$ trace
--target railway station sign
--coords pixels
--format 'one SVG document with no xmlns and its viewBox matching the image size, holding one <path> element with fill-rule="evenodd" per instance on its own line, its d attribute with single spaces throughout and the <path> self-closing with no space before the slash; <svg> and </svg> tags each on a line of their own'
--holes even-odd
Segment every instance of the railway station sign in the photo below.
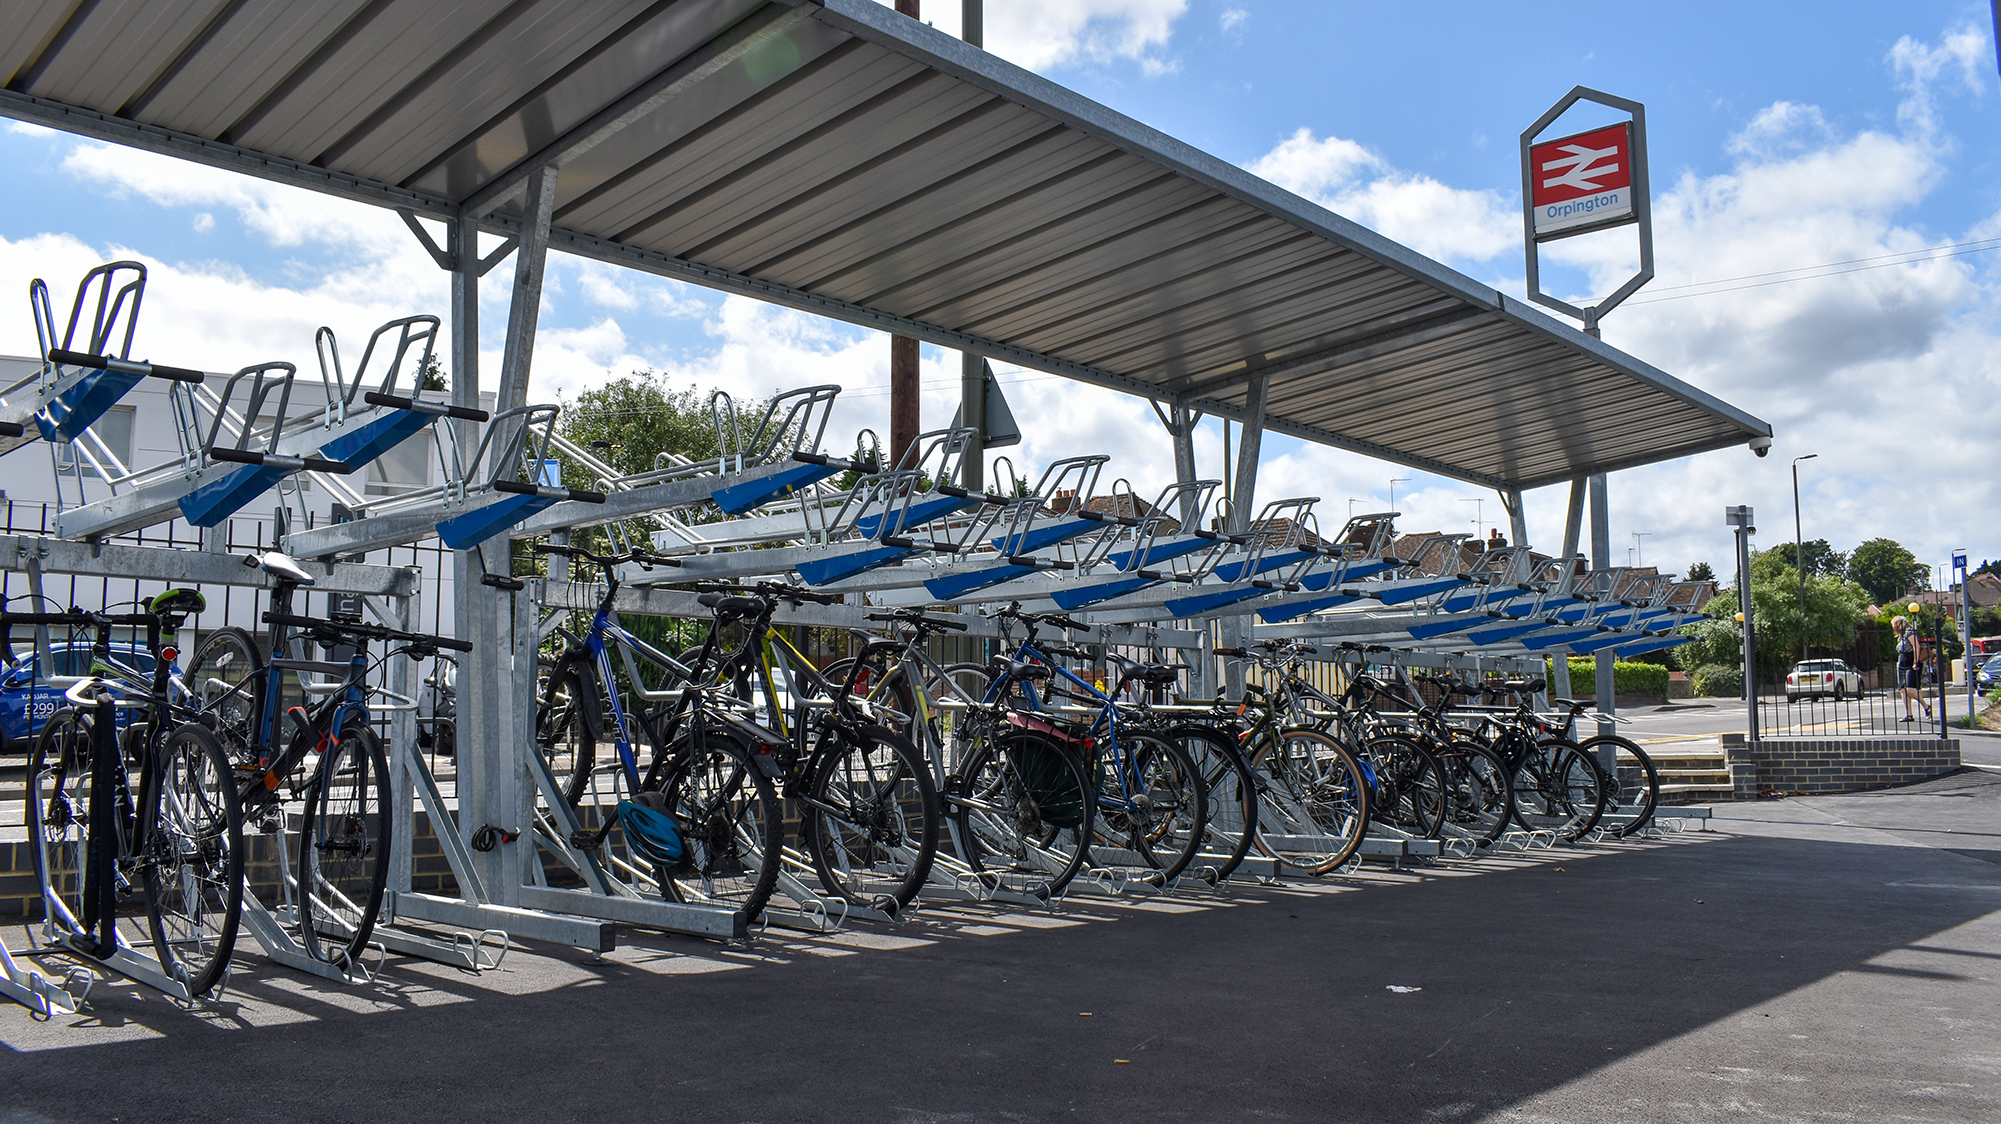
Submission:
<svg viewBox="0 0 2001 1124">
<path fill-rule="evenodd" d="M 1531 145 L 1529 159 L 1534 237 L 1539 241 L 1638 221 L 1634 179 L 1635 155 L 1631 122 L 1623 122 L 1612 126 Z"/>
</svg>

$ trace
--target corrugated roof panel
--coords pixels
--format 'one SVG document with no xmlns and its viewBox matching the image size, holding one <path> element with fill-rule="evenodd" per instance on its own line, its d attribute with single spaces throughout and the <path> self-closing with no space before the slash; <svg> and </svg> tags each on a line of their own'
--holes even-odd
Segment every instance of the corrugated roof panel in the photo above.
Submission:
<svg viewBox="0 0 2001 1124">
<path fill-rule="evenodd" d="M 568 249 L 1089 379 L 1229 413 L 1243 409 L 1254 372 L 1270 372 L 1269 424 L 1482 483 L 1542 482 L 1768 434 L 1764 423 L 1459 274 L 1216 159 L 865 0 L 127 0 L 23 0 L 0 31 L 0 112 L 440 217 L 467 206 L 492 230 L 516 227 L 524 163 L 590 124 L 588 145 L 562 154 L 553 242 Z"/>
</svg>

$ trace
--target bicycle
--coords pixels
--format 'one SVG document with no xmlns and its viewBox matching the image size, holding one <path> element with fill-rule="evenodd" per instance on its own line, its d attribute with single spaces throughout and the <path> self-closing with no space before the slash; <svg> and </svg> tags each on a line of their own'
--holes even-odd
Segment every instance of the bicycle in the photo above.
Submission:
<svg viewBox="0 0 2001 1124">
<path fill-rule="evenodd" d="M 242 628 L 223 628 L 209 634 L 185 675 L 193 695 L 232 758 L 246 822 L 279 838 L 281 859 L 291 859 L 284 842 L 288 804 L 303 801 L 295 870 L 281 877 L 281 912 L 296 922 L 307 955 L 345 969 L 359 962 L 379 914 L 390 866 L 390 776 L 385 753 L 369 713 L 370 640 L 395 645 L 383 657 L 427 658 L 443 650 L 472 652 L 468 642 L 347 620 L 318 619 L 290 612 L 294 593 L 314 580 L 287 556 L 274 552 L 246 555 L 245 563 L 279 578 L 263 621 L 270 626 L 268 660 Z M 286 654 L 307 640 L 349 653 L 345 662 L 316 661 Z M 320 700 L 288 705 L 288 677 L 307 695 L 320 694 Z M 309 675 L 334 677 L 312 682 Z"/>
<path fill-rule="evenodd" d="M 46 721 L 31 750 L 27 776 L 26 823 L 45 904 L 44 934 L 71 951 L 109 963 L 136 946 L 117 928 L 121 899 L 144 890 L 152 948 L 167 980 L 178 983 L 190 1000 L 214 992 L 226 976 L 240 919 L 243 853 L 242 816 L 228 760 L 214 734 L 197 721 L 163 732 L 177 712 L 170 688 L 171 640 L 186 617 L 202 607 L 199 592 L 175 589 L 152 600 L 153 612 L 115 615 L 98 613 L 0 614 L 0 627 L 57 625 L 95 630 L 94 670 L 106 670 L 113 627 L 143 627 L 156 664 L 143 690 L 125 678 L 92 674 L 70 683 L 63 692 L 69 704 Z M 123 707 L 142 715 L 120 732 L 114 714 Z"/>
<path fill-rule="evenodd" d="M 1147 879 L 1166 886 L 1192 863 L 1202 841 L 1207 815 L 1207 795 L 1199 769 L 1181 747 L 1126 725 L 1112 695 L 1059 665 L 1037 645 L 1037 629 L 1047 625 L 1080 632 L 1088 627 L 1060 613 L 1027 614 L 1016 603 L 991 615 L 997 620 L 1022 624 L 1027 633 L 1011 659 L 994 661 L 983 701 L 989 704 L 1020 703 L 1019 709 L 1007 712 L 1008 720 L 1028 725 L 1079 757 L 1095 791 L 1096 811 L 1088 844 L 1095 854 L 1118 865 L 1149 868 Z M 1081 703 L 1088 720 L 1065 725 L 1033 714 L 1046 708 L 1035 683 L 1047 682 L 1046 692 Z M 1046 669 L 1047 674 L 1031 673 L 1030 668 Z"/>
</svg>

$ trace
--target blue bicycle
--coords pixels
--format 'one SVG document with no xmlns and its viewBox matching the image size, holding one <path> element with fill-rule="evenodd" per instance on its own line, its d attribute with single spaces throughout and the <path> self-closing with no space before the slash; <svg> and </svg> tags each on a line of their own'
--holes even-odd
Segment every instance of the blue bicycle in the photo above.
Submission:
<svg viewBox="0 0 2001 1124">
<path fill-rule="evenodd" d="M 1165 884 L 1182 874 L 1202 846 L 1207 816 L 1207 789 L 1198 766 L 1180 746 L 1127 724 L 1114 694 L 1058 664 L 1056 657 L 1067 653 L 1058 646 L 1037 644 L 1038 630 L 1046 626 L 1081 632 L 1088 627 L 1062 614 L 1027 614 L 1016 603 L 993 614 L 1006 635 L 1012 623 L 1025 627 L 1026 635 L 1011 657 L 992 662 L 982 705 L 995 708 L 1010 725 L 1032 729 L 1076 757 L 1094 790 L 1095 809 L 1086 846 L 1095 865 L 1146 869 L 1145 879 Z"/>
</svg>

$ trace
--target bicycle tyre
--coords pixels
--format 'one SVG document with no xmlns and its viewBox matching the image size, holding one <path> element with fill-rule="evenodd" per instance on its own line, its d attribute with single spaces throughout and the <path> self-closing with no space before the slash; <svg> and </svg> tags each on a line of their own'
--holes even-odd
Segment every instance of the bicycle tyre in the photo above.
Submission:
<svg viewBox="0 0 2001 1124">
<path fill-rule="evenodd" d="M 1598 735 L 1579 743 L 1579 750 L 1597 761 L 1596 749 L 1609 746 L 1614 749 L 1614 766 L 1611 795 L 1607 803 L 1621 812 L 1632 809 L 1632 819 L 1611 830 L 1615 837 L 1626 838 L 1642 832 L 1653 818 L 1658 805 L 1660 780 L 1657 768 L 1651 758 L 1640 746 L 1620 735 Z M 1620 755 L 1630 756 L 1634 763 L 1629 766 L 1620 762 Z"/>
<path fill-rule="evenodd" d="M 83 918 L 95 912 L 84 901 L 89 869 L 92 780 L 89 757 L 92 732 L 90 720 L 76 707 L 62 707 L 45 720 L 30 749 L 25 791 L 25 824 L 32 847 L 36 877 L 45 899 L 68 915 L 46 917 L 55 928 L 88 937 Z"/>
<path fill-rule="evenodd" d="M 1367 832 L 1371 811 L 1371 788 L 1365 768 L 1344 745 L 1316 729 L 1290 728 L 1268 736 L 1256 759 L 1267 779 L 1256 841 L 1261 852 L 1306 874 L 1317 875 L 1336 869 L 1354 856 Z"/>
<path fill-rule="evenodd" d="M 937 792 L 924 757 L 905 735 L 884 726 L 868 726 L 851 734 L 829 731 L 841 742 L 816 757 L 801 816 L 801 834 L 823 887 L 853 905 L 876 907 L 885 896 L 901 908 L 915 899 L 930 875 L 942 830 Z"/>
<path fill-rule="evenodd" d="M 1200 848 L 1207 811 L 1207 793 L 1199 769 L 1185 751 L 1170 742 L 1138 731 L 1127 731 L 1122 754 L 1099 754 L 1097 807 L 1092 851 L 1100 860 L 1122 850 L 1136 855 L 1144 865 L 1158 871 L 1164 882 L 1173 882 L 1192 862 Z"/>
<path fill-rule="evenodd" d="M 1403 733 L 1373 736 L 1364 745 L 1375 768 L 1379 788 L 1372 795 L 1372 811 L 1376 822 L 1419 838 L 1436 839 L 1441 831 L 1448 801 L 1443 772 L 1434 754 L 1413 738 Z M 1388 798 L 1375 800 L 1378 794 Z"/>
<path fill-rule="evenodd" d="M 220 740 L 204 726 L 190 722 L 173 731 L 161 746 L 160 795 L 146 871 L 149 922 L 155 949 L 164 973 L 183 982 L 192 997 L 208 994 L 220 982 L 230 963 L 241 917 L 244 853 L 242 814 L 230 762 Z"/>
<path fill-rule="evenodd" d="M 1090 859 L 1088 824 L 1095 818 L 1095 790 L 1081 763 L 1067 748 L 1038 734 L 1020 731 L 980 743 L 968 753 L 960 770 L 948 781 L 944 802 L 962 858 L 989 888 L 1059 895 Z"/>
<path fill-rule="evenodd" d="M 685 857 L 675 865 L 655 864 L 662 898 L 685 903 L 723 905 L 737 910 L 750 920 L 762 912 L 775 890 L 784 847 L 783 809 L 770 779 L 756 764 L 751 753 L 731 735 L 712 730 L 704 732 L 699 752 L 684 740 L 671 758 L 662 786 L 665 808 L 683 835 Z"/>
<path fill-rule="evenodd" d="M 242 757 L 249 752 L 259 717 L 258 696 L 263 684 L 257 681 L 243 687 L 244 681 L 260 674 L 267 665 L 255 640 L 245 629 L 229 625 L 209 632 L 201 641 L 181 678 L 196 709 L 216 715 L 216 730 L 228 751 L 243 765 Z"/>
<path fill-rule="evenodd" d="M 1255 844 L 1260 802 L 1258 777 L 1238 751 L 1235 739 L 1214 727 L 1190 723 L 1170 727 L 1157 734 L 1173 742 L 1195 759 L 1207 787 L 1207 818 L 1204 831 L 1208 842 L 1215 846 L 1223 861 L 1214 867 L 1217 880 L 1227 879 L 1241 864 Z"/>
<path fill-rule="evenodd" d="M 1468 740 L 1453 740 L 1438 755 L 1446 778 L 1450 800 L 1444 831 L 1471 836 L 1479 847 L 1489 846 L 1500 838 L 1515 820 L 1509 772 L 1501 755 L 1482 744 Z"/>
<path fill-rule="evenodd" d="M 1566 740 L 1551 740 L 1533 747 L 1516 765 L 1510 778 L 1518 823 L 1526 830 L 1549 830 L 1565 841 L 1574 841 L 1593 828 L 1605 807 L 1606 787 L 1596 762 L 1578 752 L 1577 745 Z"/>
<path fill-rule="evenodd" d="M 307 789 L 300 838 L 297 873 L 299 925 L 305 949 L 316 959 L 341 965 L 357 963 L 368 942 L 381 905 L 389 869 L 389 783 L 386 759 L 379 739 L 363 724 L 351 721 L 322 753 L 320 765 Z"/>
</svg>

